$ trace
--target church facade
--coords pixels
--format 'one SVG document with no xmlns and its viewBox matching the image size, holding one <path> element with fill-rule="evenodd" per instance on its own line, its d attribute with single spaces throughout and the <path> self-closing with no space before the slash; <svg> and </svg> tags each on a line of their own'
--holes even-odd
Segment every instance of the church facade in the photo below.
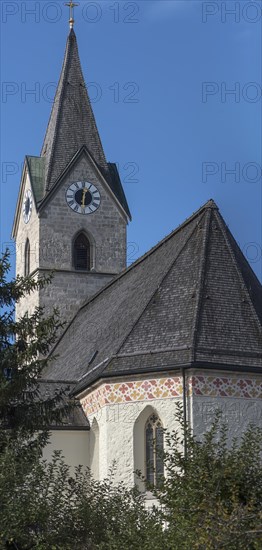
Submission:
<svg viewBox="0 0 262 550">
<path fill-rule="evenodd" d="M 67 387 L 79 404 L 71 418 L 62 426 L 53 428 L 51 442 L 46 452 L 48 456 L 53 448 L 62 449 L 68 464 L 89 466 L 97 480 L 106 477 L 115 461 L 117 479 L 125 481 L 131 486 L 137 481 L 135 471 L 140 470 L 153 484 L 163 472 L 163 465 L 152 442 L 156 440 L 159 448 L 165 446 L 163 429 L 174 430 L 176 403 L 181 402 L 185 420 L 189 421 L 196 435 L 200 436 L 210 425 L 218 407 L 229 426 L 231 437 L 240 435 L 250 422 L 259 424 L 262 418 L 261 395 L 262 349 L 261 317 L 262 313 L 261 286 L 226 225 L 214 201 L 210 200 L 173 232 L 131 266 L 126 268 L 126 228 L 131 216 L 116 165 L 106 160 L 82 73 L 75 32 L 72 27 L 67 42 L 63 66 L 40 157 L 26 156 L 13 228 L 17 249 L 17 274 L 40 277 L 53 271 L 52 283 L 18 303 L 17 317 L 42 305 L 49 314 L 56 306 L 67 323 L 51 354 L 57 357 L 46 371 L 42 382 L 43 394 L 49 395 L 59 387 Z"/>
</svg>

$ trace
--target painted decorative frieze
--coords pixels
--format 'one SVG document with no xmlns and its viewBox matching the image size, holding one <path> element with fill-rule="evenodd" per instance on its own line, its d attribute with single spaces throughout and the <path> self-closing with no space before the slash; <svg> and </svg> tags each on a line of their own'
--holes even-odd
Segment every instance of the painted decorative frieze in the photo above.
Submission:
<svg viewBox="0 0 262 550">
<path fill-rule="evenodd" d="M 176 376 L 124 382 L 103 384 L 100 387 L 86 395 L 80 402 L 87 416 L 95 413 L 106 405 L 111 405 L 123 403 L 139 402 L 144 401 L 149 402 L 153 400 L 177 398 L 182 398 L 182 377 Z M 187 379 L 187 396 L 220 397 L 252 399 L 257 399 L 262 397 L 262 385 L 261 381 L 251 378 L 228 377 L 220 376 L 195 375 Z"/>
<path fill-rule="evenodd" d="M 182 397 L 182 382 L 181 377 L 168 377 L 166 378 L 150 379 L 139 381 L 130 381 L 119 383 L 104 384 L 101 387 L 87 395 L 81 402 L 83 408 L 86 414 L 89 415 L 94 413 L 107 404 L 115 404 L 131 402 L 150 401 L 157 399 L 166 399 L 174 397 Z"/>
<path fill-rule="evenodd" d="M 215 397 L 229 397 L 251 399 L 257 399 L 262 397 L 262 384 L 261 380 L 252 378 L 226 377 L 222 376 L 193 376 L 191 382 L 192 390 L 192 394 L 196 396 Z"/>
</svg>

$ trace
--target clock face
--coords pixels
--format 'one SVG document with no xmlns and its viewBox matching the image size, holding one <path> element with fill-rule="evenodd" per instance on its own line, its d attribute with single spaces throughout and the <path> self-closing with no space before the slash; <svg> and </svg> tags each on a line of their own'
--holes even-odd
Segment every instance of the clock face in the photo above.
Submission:
<svg viewBox="0 0 262 550">
<path fill-rule="evenodd" d="M 66 192 L 66 201 L 69 207 L 75 212 L 79 214 L 90 214 L 95 212 L 100 205 L 101 201 L 101 197 L 99 192 L 97 188 L 92 183 L 86 182 L 73 182 L 68 188 Z"/>
<path fill-rule="evenodd" d="M 31 190 L 27 190 L 25 194 L 25 196 L 23 204 L 23 218 L 25 223 L 27 224 L 29 221 L 31 216 L 32 210 L 32 202 L 33 204 L 32 198 L 32 194 Z"/>
</svg>

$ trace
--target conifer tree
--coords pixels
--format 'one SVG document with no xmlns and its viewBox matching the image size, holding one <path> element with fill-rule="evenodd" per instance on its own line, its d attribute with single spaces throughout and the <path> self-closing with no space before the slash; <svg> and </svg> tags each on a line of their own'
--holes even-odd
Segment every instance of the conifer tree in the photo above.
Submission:
<svg viewBox="0 0 262 550">
<path fill-rule="evenodd" d="M 50 398 L 45 399 L 41 398 L 39 381 L 42 373 L 48 362 L 48 353 L 57 336 L 58 331 L 62 326 L 56 309 L 51 316 L 45 318 L 43 309 L 37 307 L 31 315 L 27 313 L 17 320 L 15 316 L 15 307 L 18 301 L 40 287 L 49 283 L 51 278 L 43 278 L 36 280 L 30 277 L 23 277 L 19 276 L 15 279 L 7 280 L 10 267 L 8 250 L 0 259 L 0 305 L 1 309 L 0 322 L 0 451 L 3 452 L 7 446 L 20 444 L 24 448 L 29 444 L 31 453 L 33 448 L 43 447 L 47 441 L 49 425 L 60 421 L 64 412 L 63 408 L 64 392 L 60 391 Z"/>
</svg>

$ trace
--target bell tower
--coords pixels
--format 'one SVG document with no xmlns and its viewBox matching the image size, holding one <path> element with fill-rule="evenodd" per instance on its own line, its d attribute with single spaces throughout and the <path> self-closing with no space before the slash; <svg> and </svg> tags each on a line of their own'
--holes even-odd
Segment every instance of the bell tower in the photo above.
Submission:
<svg viewBox="0 0 262 550">
<path fill-rule="evenodd" d="M 102 145 L 82 72 L 74 26 L 73 11 L 74 4 L 70 1 L 70 30 L 67 42 L 62 69 L 40 156 L 26 156 L 20 187 L 13 228 L 13 236 L 16 241 L 16 273 L 22 275 L 29 275 L 36 278 L 52 273 L 53 277 L 51 284 L 31 295 L 29 299 L 18 304 L 17 316 L 37 306 L 45 307 L 48 314 L 55 306 L 59 308 L 63 319 L 69 320 L 83 302 L 87 300 L 126 267 L 126 226 L 131 217 L 126 198 L 121 183 L 116 164 L 107 162 Z"/>
</svg>

